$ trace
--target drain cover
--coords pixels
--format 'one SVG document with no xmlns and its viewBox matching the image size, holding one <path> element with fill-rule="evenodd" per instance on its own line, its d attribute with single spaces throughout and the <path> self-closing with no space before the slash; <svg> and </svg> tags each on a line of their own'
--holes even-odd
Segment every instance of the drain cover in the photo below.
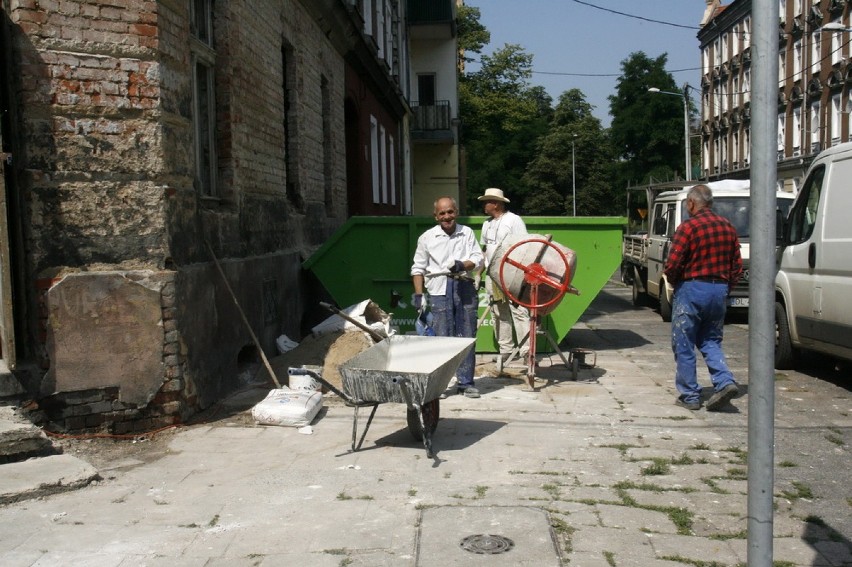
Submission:
<svg viewBox="0 0 852 567">
<path fill-rule="evenodd" d="M 510 539 L 503 536 L 478 534 L 464 537 L 460 543 L 460 547 L 466 551 L 478 554 L 500 554 L 510 551 L 514 546 L 514 542 Z"/>
</svg>

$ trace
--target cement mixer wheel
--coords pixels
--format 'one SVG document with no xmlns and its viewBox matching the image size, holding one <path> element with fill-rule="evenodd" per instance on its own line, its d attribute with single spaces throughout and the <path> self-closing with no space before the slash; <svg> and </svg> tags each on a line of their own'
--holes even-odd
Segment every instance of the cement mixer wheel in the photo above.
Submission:
<svg viewBox="0 0 852 567">
<path fill-rule="evenodd" d="M 424 403 L 421 407 L 424 425 L 430 436 L 436 430 L 439 418 L 440 410 L 440 400 L 436 399 L 429 402 Z M 415 409 L 407 409 L 407 419 L 408 427 L 414 439 L 418 441 L 423 441 L 423 432 Z"/>
<path fill-rule="evenodd" d="M 499 273 L 501 287 L 511 300 L 530 309 L 541 309 L 559 302 L 570 287 L 570 265 L 565 253 L 548 240 L 537 238 L 532 238 L 516 242 L 501 258 Z M 560 282 L 552 279 L 545 268 L 538 262 L 527 265 L 522 264 L 512 259 L 511 254 L 517 247 L 531 243 L 539 243 L 551 248 L 557 253 L 564 266 L 565 282 Z M 525 302 L 514 296 L 506 287 L 503 273 L 506 263 L 522 271 L 526 283 L 532 285 L 545 285 L 556 290 L 555 296 L 551 299 L 541 303 Z M 538 258 L 544 257 L 544 248 Z"/>
</svg>

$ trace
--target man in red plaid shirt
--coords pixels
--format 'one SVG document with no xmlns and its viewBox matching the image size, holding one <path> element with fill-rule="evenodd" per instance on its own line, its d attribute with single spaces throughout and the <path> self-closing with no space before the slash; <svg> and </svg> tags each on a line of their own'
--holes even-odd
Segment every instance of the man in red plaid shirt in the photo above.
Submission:
<svg viewBox="0 0 852 567">
<path fill-rule="evenodd" d="M 679 393 L 676 404 L 691 410 L 699 410 L 701 389 L 697 381 L 695 346 L 701 352 L 708 368 L 715 392 L 709 399 L 706 406 L 709 411 L 719 410 L 740 392 L 727 363 L 721 347 L 728 294 L 742 275 L 742 259 L 736 230 L 728 220 L 712 211 L 713 198 L 711 189 L 705 185 L 697 185 L 688 191 L 685 205 L 690 217 L 680 224 L 672 238 L 670 252 L 666 261 L 665 274 L 675 290 L 672 305 L 672 345 L 676 366 L 675 383 Z"/>
</svg>

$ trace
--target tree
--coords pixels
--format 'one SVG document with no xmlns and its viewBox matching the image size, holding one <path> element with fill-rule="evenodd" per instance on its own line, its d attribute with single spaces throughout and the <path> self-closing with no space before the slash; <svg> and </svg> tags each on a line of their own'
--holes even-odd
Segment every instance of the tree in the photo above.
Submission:
<svg viewBox="0 0 852 567">
<path fill-rule="evenodd" d="M 599 120 L 592 115 L 592 109 L 581 90 L 573 89 L 561 94 L 547 133 L 540 139 L 535 157 L 530 163 L 524 176 L 524 185 L 530 190 L 524 202 L 525 213 L 537 215 L 573 215 L 576 195 L 577 216 L 617 214 L 618 210 L 611 175 L 613 156 L 608 137 Z"/>
<path fill-rule="evenodd" d="M 513 196 L 522 196 L 529 193 L 522 180 L 524 171 L 534 155 L 537 140 L 546 131 L 551 111 L 552 100 L 541 87 L 531 87 L 529 83 L 533 56 L 527 53 L 518 45 L 508 44 L 489 55 L 481 55 L 481 69 L 461 75 L 459 83 L 460 114 L 462 118 L 462 140 L 466 156 L 466 184 L 468 188 L 467 209 L 479 209 L 476 197 L 487 187 L 501 187 Z"/>
<path fill-rule="evenodd" d="M 683 157 L 684 151 L 683 99 L 672 96 L 649 92 L 649 88 L 656 87 L 663 91 L 680 92 L 671 74 L 666 71 L 667 53 L 651 60 L 644 52 L 634 52 L 621 63 L 622 75 L 617 82 L 616 94 L 609 97 L 610 113 L 613 117 L 610 133 L 617 157 L 621 159 L 616 181 L 623 187 L 631 184 L 644 184 L 656 180 L 672 180 L 676 172 L 685 177 Z"/>
<path fill-rule="evenodd" d="M 480 22 L 481 13 L 479 8 L 465 5 L 459 5 L 457 11 L 457 27 L 458 47 L 462 53 L 462 57 L 465 62 L 470 62 L 474 60 L 469 54 L 471 53 L 480 54 L 484 46 L 490 43 L 490 33 Z"/>
</svg>

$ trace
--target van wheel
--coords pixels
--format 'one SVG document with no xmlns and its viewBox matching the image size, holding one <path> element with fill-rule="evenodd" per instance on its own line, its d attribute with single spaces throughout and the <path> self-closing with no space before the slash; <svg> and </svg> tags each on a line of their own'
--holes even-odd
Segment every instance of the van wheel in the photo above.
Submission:
<svg viewBox="0 0 852 567">
<path fill-rule="evenodd" d="M 672 307 L 670 302 L 668 298 L 667 291 L 665 285 L 661 282 L 660 289 L 660 297 L 659 301 L 661 318 L 665 322 L 671 322 L 672 318 Z"/>
<path fill-rule="evenodd" d="M 638 278 L 634 277 L 632 283 L 632 297 L 633 305 L 637 307 L 642 307 L 646 305 L 647 301 L 646 302 L 647 295 L 640 290 Z"/>
<path fill-rule="evenodd" d="M 786 310 L 784 306 L 781 302 L 775 302 L 775 353 L 774 362 L 775 368 L 780 370 L 793 368 L 795 360 L 795 353 L 791 340 Z"/>
</svg>

